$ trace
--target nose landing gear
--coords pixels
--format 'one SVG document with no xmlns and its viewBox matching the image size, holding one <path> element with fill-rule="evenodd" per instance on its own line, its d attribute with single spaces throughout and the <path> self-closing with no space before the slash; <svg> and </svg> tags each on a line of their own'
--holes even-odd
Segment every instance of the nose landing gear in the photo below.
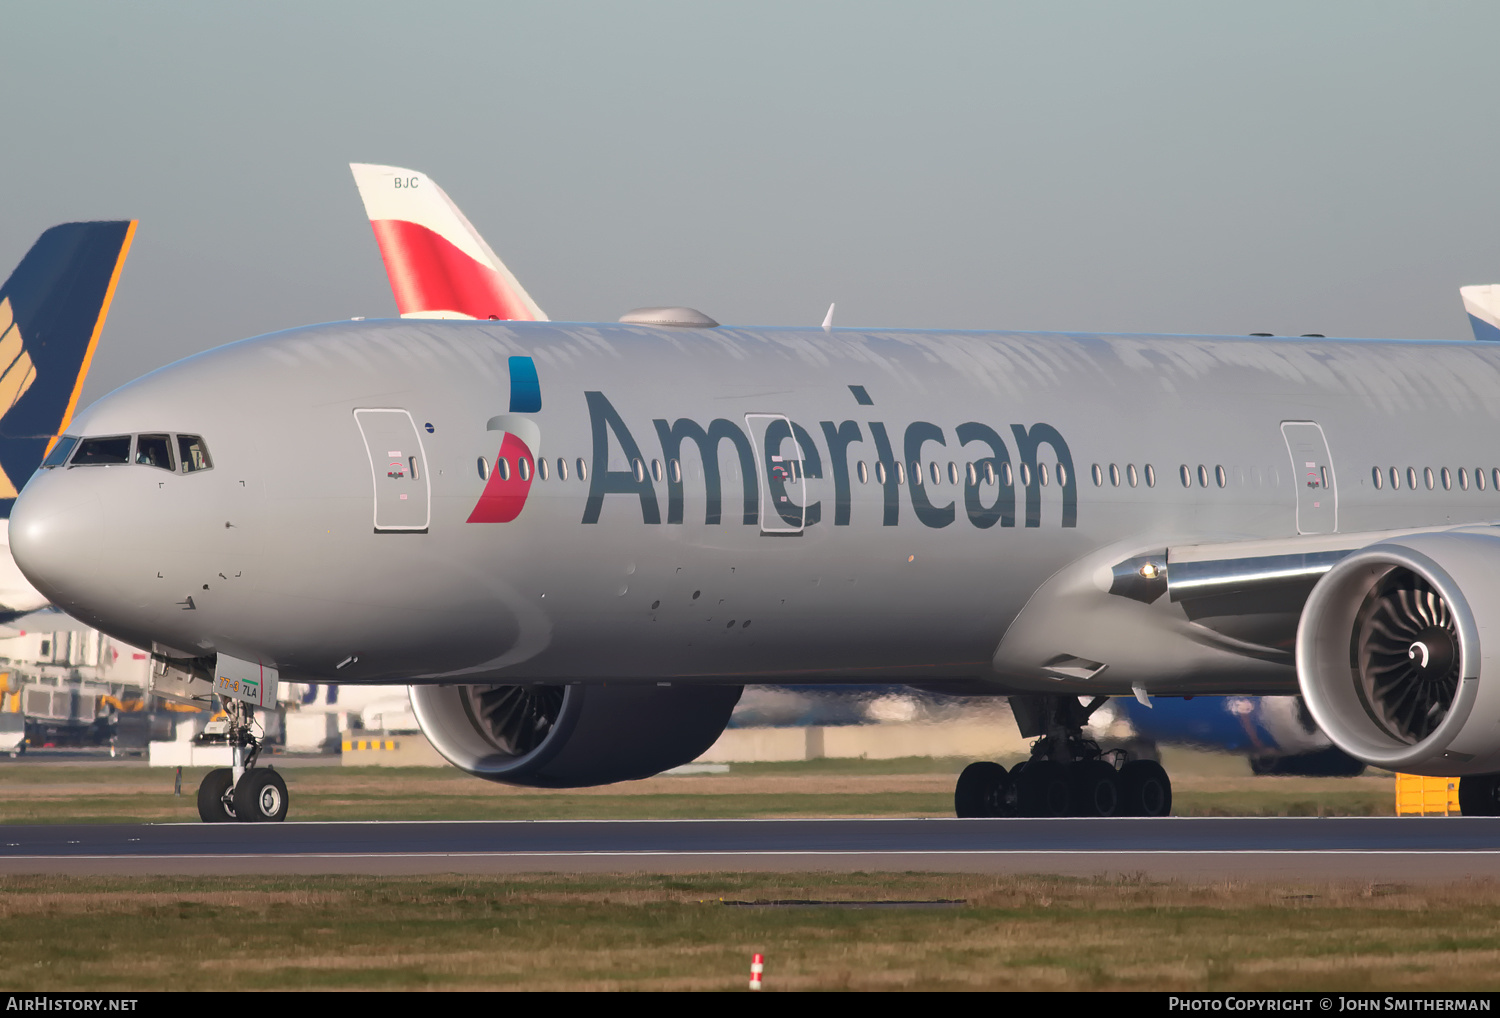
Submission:
<svg viewBox="0 0 1500 1018">
<path fill-rule="evenodd" d="M 233 764 L 232 768 L 217 768 L 207 774 L 198 788 L 197 801 L 200 818 L 205 823 L 236 821 L 251 822 L 279 822 L 286 818 L 290 798 L 285 782 L 273 768 L 255 768 L 261 746 L 251 727 L 254 707 L 240 701 L 230 700 L 224 704 L 228 720 L 227 740 L 231 749 Z"/>
<path fill-rule="evenodd" d="M 986 761 L 970 764 L 960 775 L 955 792 L 955 813 L 959 818 L 1165 816 L 1171 813 L 1171 783 L 1163 767 L 1153 760 L 1127 760 L 1123 750 L 1101 751 L 1097 743 L 1084 737 L 1083 728 L 1092 714 L 1109 699 L 1097 696 L 1086 706 L 1070 695 L 1011 696 L 1012 710 L 1024 737 L 1041 736 L 1032 748 L 1031 758 L 1007 772 L 1000 764 Z"/>
</svg>

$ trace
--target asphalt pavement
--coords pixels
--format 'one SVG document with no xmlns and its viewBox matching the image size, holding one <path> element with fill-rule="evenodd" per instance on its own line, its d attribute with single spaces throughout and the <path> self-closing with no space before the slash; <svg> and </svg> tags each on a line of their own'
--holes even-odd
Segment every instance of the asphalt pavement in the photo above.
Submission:
<svg viewBox="0 0 1500 1018">
<path fill-rule="evenodd" d="M 0 873 L 159 874 L 618 872 L 769 871 L 928 871 L 1075 874 L 1137 873 L 1153 878 L 1225 878 L 1248 877 L 1421 881 L 1500 877 L 1500 818 L 1400 818 L 954 819 L 381 822 L 252 824 L 0 825 Z"/>
</svg>

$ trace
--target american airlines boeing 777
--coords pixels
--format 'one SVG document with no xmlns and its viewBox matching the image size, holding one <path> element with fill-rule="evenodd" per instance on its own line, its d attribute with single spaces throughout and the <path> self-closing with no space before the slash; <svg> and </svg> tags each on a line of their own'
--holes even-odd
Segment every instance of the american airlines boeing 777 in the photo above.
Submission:
<svg viewBox="0 0 1500 1018">
<path fill-rule="evenodd" d="M 1113 696 L 1300 692 L 1332 741 L 1361 761 L 1421 773 L 1462 774 L 1466 812 L 1495 812 L 1500 760 L 1500 680 L 1485 677 L 1500 649 L 1500 462 L 1489 436 L 1500 424 L 1500 346 L 1487 343 L 724 327 L 691 308 L 652 308 L 611 323 L 398 320 L 331 323 L 250 339 L 180 361 L 116 390 L 79 415 L 15 504 L 11 541 L 18 564 L 40 591 L 80 619 L 157 656 L 159 693 L 193 698 L 216 692 L 232 706 L 237 766 L 208 776 L 198 798 L 204 820 L 283 818 L 289 800 L 278 775 L 257 764 L 250 714 L 273 699 L 276 682 L 409 683 L 422 730 L 455 766 L 492 780 L 559 788 L 646 776 L 693 758 L 714 741 L 747 682 L 894 682 L 962 694 L 1008 696 L 1034 756 L 1014 770 L 976 763 L 959 780 L 960 815 L 1161 814 L 1170 810 L 1170 782 L 1157 764 L 1101 754 L 1082 732 L 1090 710 Z"/>
</svg>

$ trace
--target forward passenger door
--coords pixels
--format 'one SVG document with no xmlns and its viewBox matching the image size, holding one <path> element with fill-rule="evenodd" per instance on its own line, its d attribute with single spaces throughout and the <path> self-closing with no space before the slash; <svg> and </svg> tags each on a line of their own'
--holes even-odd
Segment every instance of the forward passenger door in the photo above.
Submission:
<svg viewBox="0 0 1500 1018">
<path fill-rule="evenodd" d="M 394 408 L 356 409 L 354 415 L 364 440 L 372 476 L 374 530 L 378 533 L 426 533 L 430 522 L 430 488 L 424 450 L 415 424 L 408 411 Z"/>
</svg>

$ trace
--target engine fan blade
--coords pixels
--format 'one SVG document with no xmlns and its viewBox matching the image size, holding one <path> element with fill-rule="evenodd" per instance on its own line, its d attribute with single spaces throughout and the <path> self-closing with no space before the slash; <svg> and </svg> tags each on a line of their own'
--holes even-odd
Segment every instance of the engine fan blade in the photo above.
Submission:
<svg viewBox="0 0 1500 1018">
<path fill-rule="evenodd" d="M 1447 602 L 1421 577 L 1407 570 L 1395 570 L 1371 593 L 1356 625 L 1354 656 L 1362 692 L 1369 708 L 1389 733 L 1412 745 L 1428 737 L 1441 723 L 1456 693 L 1460 666 L 1457 628 Z"/>
</svg>

